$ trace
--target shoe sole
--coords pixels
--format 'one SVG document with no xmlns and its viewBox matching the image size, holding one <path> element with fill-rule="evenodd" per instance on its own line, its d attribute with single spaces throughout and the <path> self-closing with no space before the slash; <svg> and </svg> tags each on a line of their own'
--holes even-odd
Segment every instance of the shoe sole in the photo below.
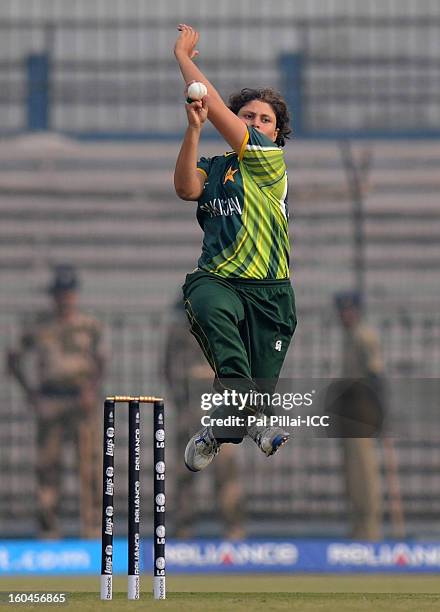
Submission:
<svg viewBox="0 0 440 612">
<path fill-rule="evenodd" d="M 213 458 L 211 460 L 207 465 L 200 469 L 195 469 L 188 464 L 184 455 L 184 461 L 185 465 L 189 471 L 194 472 L 192 473 L 197 473 L 201 471 L 207 467 L 211 463 Z M 186 456 L 186 451 L 185 454 Z"/>
<path fill-rule="evenodd" d="M 186 461 L 184 461 L 186 468 L 190 471 L 194 473 L 196 473 L 200 471 L 202 470 L 198 470 L 194 469 L 187 464 Z"/>
</svg>

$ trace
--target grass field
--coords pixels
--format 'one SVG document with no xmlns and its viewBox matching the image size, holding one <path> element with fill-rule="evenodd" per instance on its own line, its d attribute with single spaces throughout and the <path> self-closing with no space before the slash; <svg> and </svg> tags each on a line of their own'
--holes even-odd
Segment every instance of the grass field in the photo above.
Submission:
<svg viewBox="0 0 440 612">
<path fill-rule="evenodd" d="M 68 608 L 81 611 L 157 610 L 186 612 L 199 611 L 219 612 L 283 611 L 291 610 L 305 612 L 361 612 L 366 611 L 383 612 L 419 612 L 440 610 L 440 577 L 436 575 L 410 576 L 360 575 L 341 576 L 323 575 L 263 575 L 226 576 L 175 576 L 167 578 L 168 597 L 166 601 L 153 601 L 151 594 L 151 576 L 142 576 L 142 596 L 140 602 L 128 602 L 126 598 L 126 577 L 120 576 L 114 578 L 114 599 L 110 602 L 101 602 L 99 598 L 99 577 L 9 578 L 0 578 L 0 591 L 47 591 L 68 593 Z M 35 610 L 55 610 L 59 605 L 13 605 L 2 603 L 2 609 Z"/>
</svg>

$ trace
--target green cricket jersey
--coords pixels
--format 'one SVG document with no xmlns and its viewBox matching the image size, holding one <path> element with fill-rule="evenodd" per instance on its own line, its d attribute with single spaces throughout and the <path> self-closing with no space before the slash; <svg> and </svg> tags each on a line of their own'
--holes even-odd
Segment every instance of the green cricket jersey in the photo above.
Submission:
<svg viewBox="0 0 440 612">
<path fill-rule="evenodd" d="M 206 177 L 203 193 L 198 201 L 197 219 L 204 232 L 202 251 L 197 268 L 222 276 L 255 279 L 285 279 L 289 277 L 289 259 L 288 212 L 287 201 L 288 183 L 283 150 L 255 128 L 249 128 L 239 153 L 232 152 L 210 158 L 200 158 L 197 167 Z"/>
</svg>

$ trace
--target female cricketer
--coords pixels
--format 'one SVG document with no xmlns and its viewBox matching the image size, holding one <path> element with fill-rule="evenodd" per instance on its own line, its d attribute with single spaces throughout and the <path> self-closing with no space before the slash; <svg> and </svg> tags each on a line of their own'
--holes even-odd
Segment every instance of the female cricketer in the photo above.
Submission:
<svg viewBox="0 0 440 612">
<path fill-rule="evenodd" d="M 204 83 L 208 94 L 198 101 L 188 101 L 186 108 L 188 124 L 175 167 L 174 183 L 177 195 L 184 200 L 197 201 L 197 219 L 204 233 L 202 252 L 197 268 L 187 276 L 183 288 L 184 302 L 191 329 L 214 372 L 214 387 L 217 392 L 234 391 L 235 405 L 227 401 L 212 412 L 210 423 L 191 438 L 185 450 L 185 463 L 189 470 L 199 471 L 209 465 L 224 443 L 240 443 L 247 434 L 268 457 L 288 440 L 288 432 L 268 424 L 269 405 L 256 407 L 249 400 L 243 405 L 243 398 L 251 398 L 253 393 L 273 393 L 296 323 L 294 294 L 289 278 L 289 251 L 287 194 L 288 188 L 286 169 L 282 147 L 290 131 L 286 104 L 278 93 L 271 89 L 245 89 L 231 96 L 228 107 L 211 83 L 194 63 L 199 35 L 192 27 L 181 23 L 174 50 L 186 87 L 193 81 Z M 234 150 L 219 156 L 198 159 L 198 146 L 202 128 L 207 118 Z M 233 426 L 223 426 L 234 416 Z"/>
</svg>

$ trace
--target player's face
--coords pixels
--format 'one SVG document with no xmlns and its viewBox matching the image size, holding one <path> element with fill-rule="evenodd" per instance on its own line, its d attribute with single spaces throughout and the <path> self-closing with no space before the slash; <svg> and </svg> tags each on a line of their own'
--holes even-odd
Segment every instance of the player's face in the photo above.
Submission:
<svg viewBox="0 0 440 612">
<path fill-rule="evenodd" d="M 277 139 L 278 130 L 276 127 L 276 116 L 272 107 L 269 103 L 259 100 L 252 100 L 239 109 L 238 113 L 238 117 L 242 120 L 249 126 L 255 128 L 264 134 L 273 141 Z"/>
</svg>

